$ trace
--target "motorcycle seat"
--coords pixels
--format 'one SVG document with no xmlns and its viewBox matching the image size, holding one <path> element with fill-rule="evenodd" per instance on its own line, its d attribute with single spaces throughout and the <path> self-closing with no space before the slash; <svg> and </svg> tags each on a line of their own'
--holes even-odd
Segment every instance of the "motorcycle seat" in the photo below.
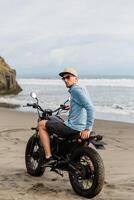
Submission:
<svg viewBox="0 0 134 200">
<path fill-rule="evenodd" d="M 61 137 L 60 138 L 57 134 L 53 133 L 52 135 L 54 135 L 52 136 L 56 138 L 60 141 L 67 141 L 65 140 L 73 141 L 77 139 L 81 139 L 79 135 L 72 135 L 72 136 L 67 138 Z M 85 139 L 86 140 L 92 139 L 98 137 L 97 139 L 100 140 L 102 139 L 102 135 L 99 139 L 99 135 L 96 135 L 95 131 L 91 131 L 90 134 L 89 138 Z"/>
</svg>

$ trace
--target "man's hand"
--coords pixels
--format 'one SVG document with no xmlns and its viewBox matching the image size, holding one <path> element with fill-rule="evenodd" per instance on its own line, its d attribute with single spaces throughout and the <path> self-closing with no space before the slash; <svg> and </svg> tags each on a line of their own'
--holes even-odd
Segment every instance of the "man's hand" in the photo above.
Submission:
<svg viewBox="0 0 134 200">
<path fill-rule="evenodd" d="M 90 130 L 88 129 L 86 129 L 82 131 L 81 130 L 80 135 L 82 139 L 86 139 L 89 138 L 90 134 Z"/>
<path fill-rule="evenodd" d="M 70 109 L 70 105 L 65 105 L 64 108 L 65 106 L 65 110 L 69 110 Z"/>
</svg>

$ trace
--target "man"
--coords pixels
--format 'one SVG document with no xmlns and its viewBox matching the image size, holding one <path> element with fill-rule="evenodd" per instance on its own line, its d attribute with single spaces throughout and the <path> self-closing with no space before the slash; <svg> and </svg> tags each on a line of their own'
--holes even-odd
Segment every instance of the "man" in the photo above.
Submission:
<svg viewBox="0 0 134 200">
<path fill-rule="evenodd" d="M 66 87 L 69 88 L 69 92 L 71 96 L 70 107 L 70 109 L 68 119 L 65 123 L 63 122 L 58 122 L 54 120 L 43 120 L 39 122 L 39 132 L 40 138 L 44 148 L 46 159 L 45 161 L 46 165 L 50 165 L 54 163 L 55 161 L 53 157 L 52 157 L 50 145 L 49 133 L 54 132 L 61 136 L 62 137 L 68 137 L 75 134 L 79 135 L 82 139 L 84 139 L 88 138 L 92 129 L 94 118 L 93 106 L 90 99 L 89 95 L 85 87 L 81 87 L 78 83 L 78 76 L 77 71 L 73 68 L 66 68 L 64 71 L 59 74 L 62 78 L 62 79 L 65 83 Z"/>
</svg>

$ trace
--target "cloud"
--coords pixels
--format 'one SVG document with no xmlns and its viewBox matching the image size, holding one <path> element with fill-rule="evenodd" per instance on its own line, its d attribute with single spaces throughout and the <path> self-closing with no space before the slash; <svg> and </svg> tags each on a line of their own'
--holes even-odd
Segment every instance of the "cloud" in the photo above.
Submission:
<svg viewBox="0 0 134 200">
<path fill-rule="evenodd" d="M 87 71 L 94 73 L 98 70 L 98 72 L 107 71 L 112 74 L 115 65 L 118 72 L 117 66 L 123 66 L 124 68 L 134 64 L 133 52 L 134 44 L 134 25 L 133 27 L 134 15 L 133 10 L 134 4 L 133 0 L 116 0 L 110 1 L 104 0 L 100 1 L 96 0 L 93 1 L 89 0 L 60 0 L 56 1 L 52 0 L 40 0 L 38 1 L 34 0 L 24 1 L 12 0 L 11 4 L 8 0 L 4 1 L 0 1 L 0 6 L 1 10 L 0 15 L 0 22 L 1 26 L 0 35 L 0 54 L 5 57 L 7 61 L 17 69 L 22 71 L 28 68 L 34 67 L 34 70 L 44 68 L 46 65 L 46 70 L 53 69 L 56 71 L 67 65 L 75 65 L 79 70 L 83 71 L 83 66 L 86 72 Z"/>
</svg>

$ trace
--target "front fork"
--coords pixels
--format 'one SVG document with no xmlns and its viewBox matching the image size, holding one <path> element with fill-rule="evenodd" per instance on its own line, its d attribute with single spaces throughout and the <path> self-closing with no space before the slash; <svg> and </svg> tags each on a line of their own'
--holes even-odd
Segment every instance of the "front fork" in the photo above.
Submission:
<svg viewBox="0 0 134 200">
<path fill-rule="evenodd" d="M 34 138 L 38 138 L 39 140 L 39 131 L 38 127 L 33 127 L 30 129 L 35 131 L 34 136 Z"/>
</svg>

